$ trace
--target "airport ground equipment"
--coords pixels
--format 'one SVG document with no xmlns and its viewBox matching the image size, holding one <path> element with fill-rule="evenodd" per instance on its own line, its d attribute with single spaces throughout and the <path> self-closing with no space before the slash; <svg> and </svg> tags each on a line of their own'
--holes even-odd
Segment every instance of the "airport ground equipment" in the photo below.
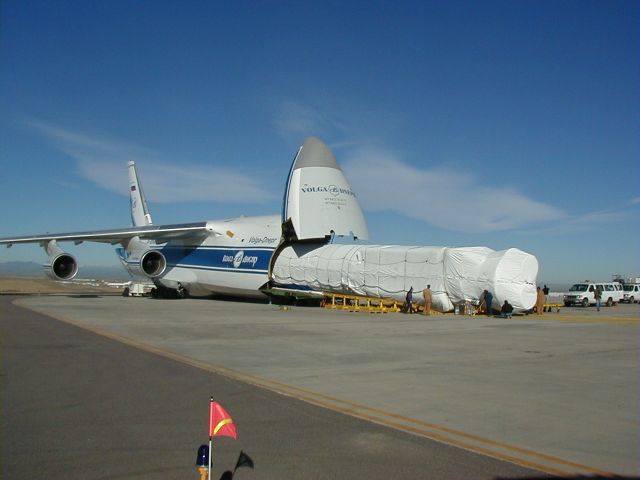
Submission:
<svg viewBox="0 0 640 480">
<path fill-rule="evenodd" d="M 373 313 L 378 313 L 399 312 L 403 310 L 403 303 L 393 299 L 389 299 L 359 296 L 355 295 L 324 292 L 323 307 L 330 309 L 334 309 L 352 311 L 357 311 Z"/>
<path fill-rule="evenodd" d="M 151 292 L 154 287 L 153 284 L 137 282 L 132 282 L 124 288 L 122 295 L 126 297 L 126 296 L 135 297 L 143 297 L 150 296 Z"/>
<path fill-rule="evenodd" d="M 476 302 L 468 301 L 460 302 L 455 305 L 453 313 L 456 315 L 465 315 L 474 316 L 481 313 L 480 310 L 480 306 Z"/>
<path fill-rule="evenodd" d="M 543 311 L 546 312 L 551 312 L 555 309 L 556 313 L 560 312 L 560 308 L 564 306 L 562 303 L 545 303 L 543 306 Z"/>
</svg>

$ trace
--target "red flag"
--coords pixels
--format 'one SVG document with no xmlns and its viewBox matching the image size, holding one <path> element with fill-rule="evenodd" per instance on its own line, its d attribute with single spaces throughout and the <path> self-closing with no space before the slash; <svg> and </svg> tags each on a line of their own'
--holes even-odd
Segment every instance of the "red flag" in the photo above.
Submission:
<svg viewBox="0 0 640 480">
<path fill-rule="evenodd" d="M 210 405 L 210 437 L 219 436 L 228 436 L 237 439 L 237 434 L 235 426 L 231 417 L 228 412 L 225 411 L 223 407 L 212 399 Z"/>
</svg>

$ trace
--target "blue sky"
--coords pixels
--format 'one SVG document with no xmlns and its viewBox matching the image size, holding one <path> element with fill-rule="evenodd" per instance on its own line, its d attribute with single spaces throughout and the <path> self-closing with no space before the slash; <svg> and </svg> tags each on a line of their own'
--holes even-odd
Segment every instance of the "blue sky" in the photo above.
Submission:
<svg viewBox="0 0 640 480">
<path fill-rule="evenodd" d="M 373 244 L 517 247 L 535 255 L 540 263 L 540 283 L 563 284 L 585 279 L 609 279 L 612 274 L 640 275 L 639 221 L 640 217 L 640 3 L 633 1 L 341 2 L 89 1 L 6 1 L 1 3 L 0 66 L 0 196 L 3 202 L 0 236 L 112 228 L 129 224 L 126 161 L 136 159 L 155 223 L 162 224 L 279 212 L 286 175 L 296 150 L 307 135 L 317 135 L 331 147 L 356 192 L 367 218 Z M 117 265 L 112 249 L 102 244 L 68 248 L 86 265 Z M 44 259 L 38 247 L 16 246 L 0 250 L 0 261 Z"/>
</svg>

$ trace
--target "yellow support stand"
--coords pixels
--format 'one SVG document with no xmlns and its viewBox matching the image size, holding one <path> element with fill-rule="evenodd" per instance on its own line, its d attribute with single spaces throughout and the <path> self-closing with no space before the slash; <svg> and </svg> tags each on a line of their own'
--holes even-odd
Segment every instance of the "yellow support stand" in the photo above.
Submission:
<svg viewBox="0 0 640 480">
<path fill-rule="evenodd" d="M 356 312 L 381 313 L 394 312 L 398 312 L 402 311 L 403 303 L 392 299 L 387 299 L 372 297 L 367 297 L 355 295 L 341 294 L 326 292 L 324 294 L 324 307 L 332 309 L 345 310 Z"/>
<path fill-rule="evenodd" d="M 564 304 L 555 303 L 553 304 L 544 304 L 543 307 L 543 312 L 552 312 L 553 309 L 555 309 L 557 313 L 560 312 L 560 308 L 564 306 Z"/>
</svg>

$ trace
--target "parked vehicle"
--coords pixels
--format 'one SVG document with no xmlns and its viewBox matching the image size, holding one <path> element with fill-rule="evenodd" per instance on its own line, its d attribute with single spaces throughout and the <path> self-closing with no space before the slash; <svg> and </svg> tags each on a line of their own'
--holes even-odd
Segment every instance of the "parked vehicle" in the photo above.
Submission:
<svg viewBox="0 0 640 480">
<path fill-rule="evenodd" d="M 151 296 L 151 291 L 155 286 L 152 284 L 136 282 L 131 282 L 122 292 L 122 296 L 141 297 Z"/>
<path fill-rule="evenodd" d="M 623 287 L 623 297 L 619 302 L 633 303 L 640 302 L 640 284 L 624 284 Z"/>
<path fill-rule="evenodd" d="M 596 304 L 595 291 L 599 287 L 602 293 L 601 298 L 601 304 L 608 306 L 612 306 L 619 302 L 623 299 L 623 290 L 622 285 L 618 282 L 605 282 L 599 283 L 585 282 L 573 285 L 567 293 L 563 296 L 565 306 L 579 305 L 585 307 Z"/>
</svg>

